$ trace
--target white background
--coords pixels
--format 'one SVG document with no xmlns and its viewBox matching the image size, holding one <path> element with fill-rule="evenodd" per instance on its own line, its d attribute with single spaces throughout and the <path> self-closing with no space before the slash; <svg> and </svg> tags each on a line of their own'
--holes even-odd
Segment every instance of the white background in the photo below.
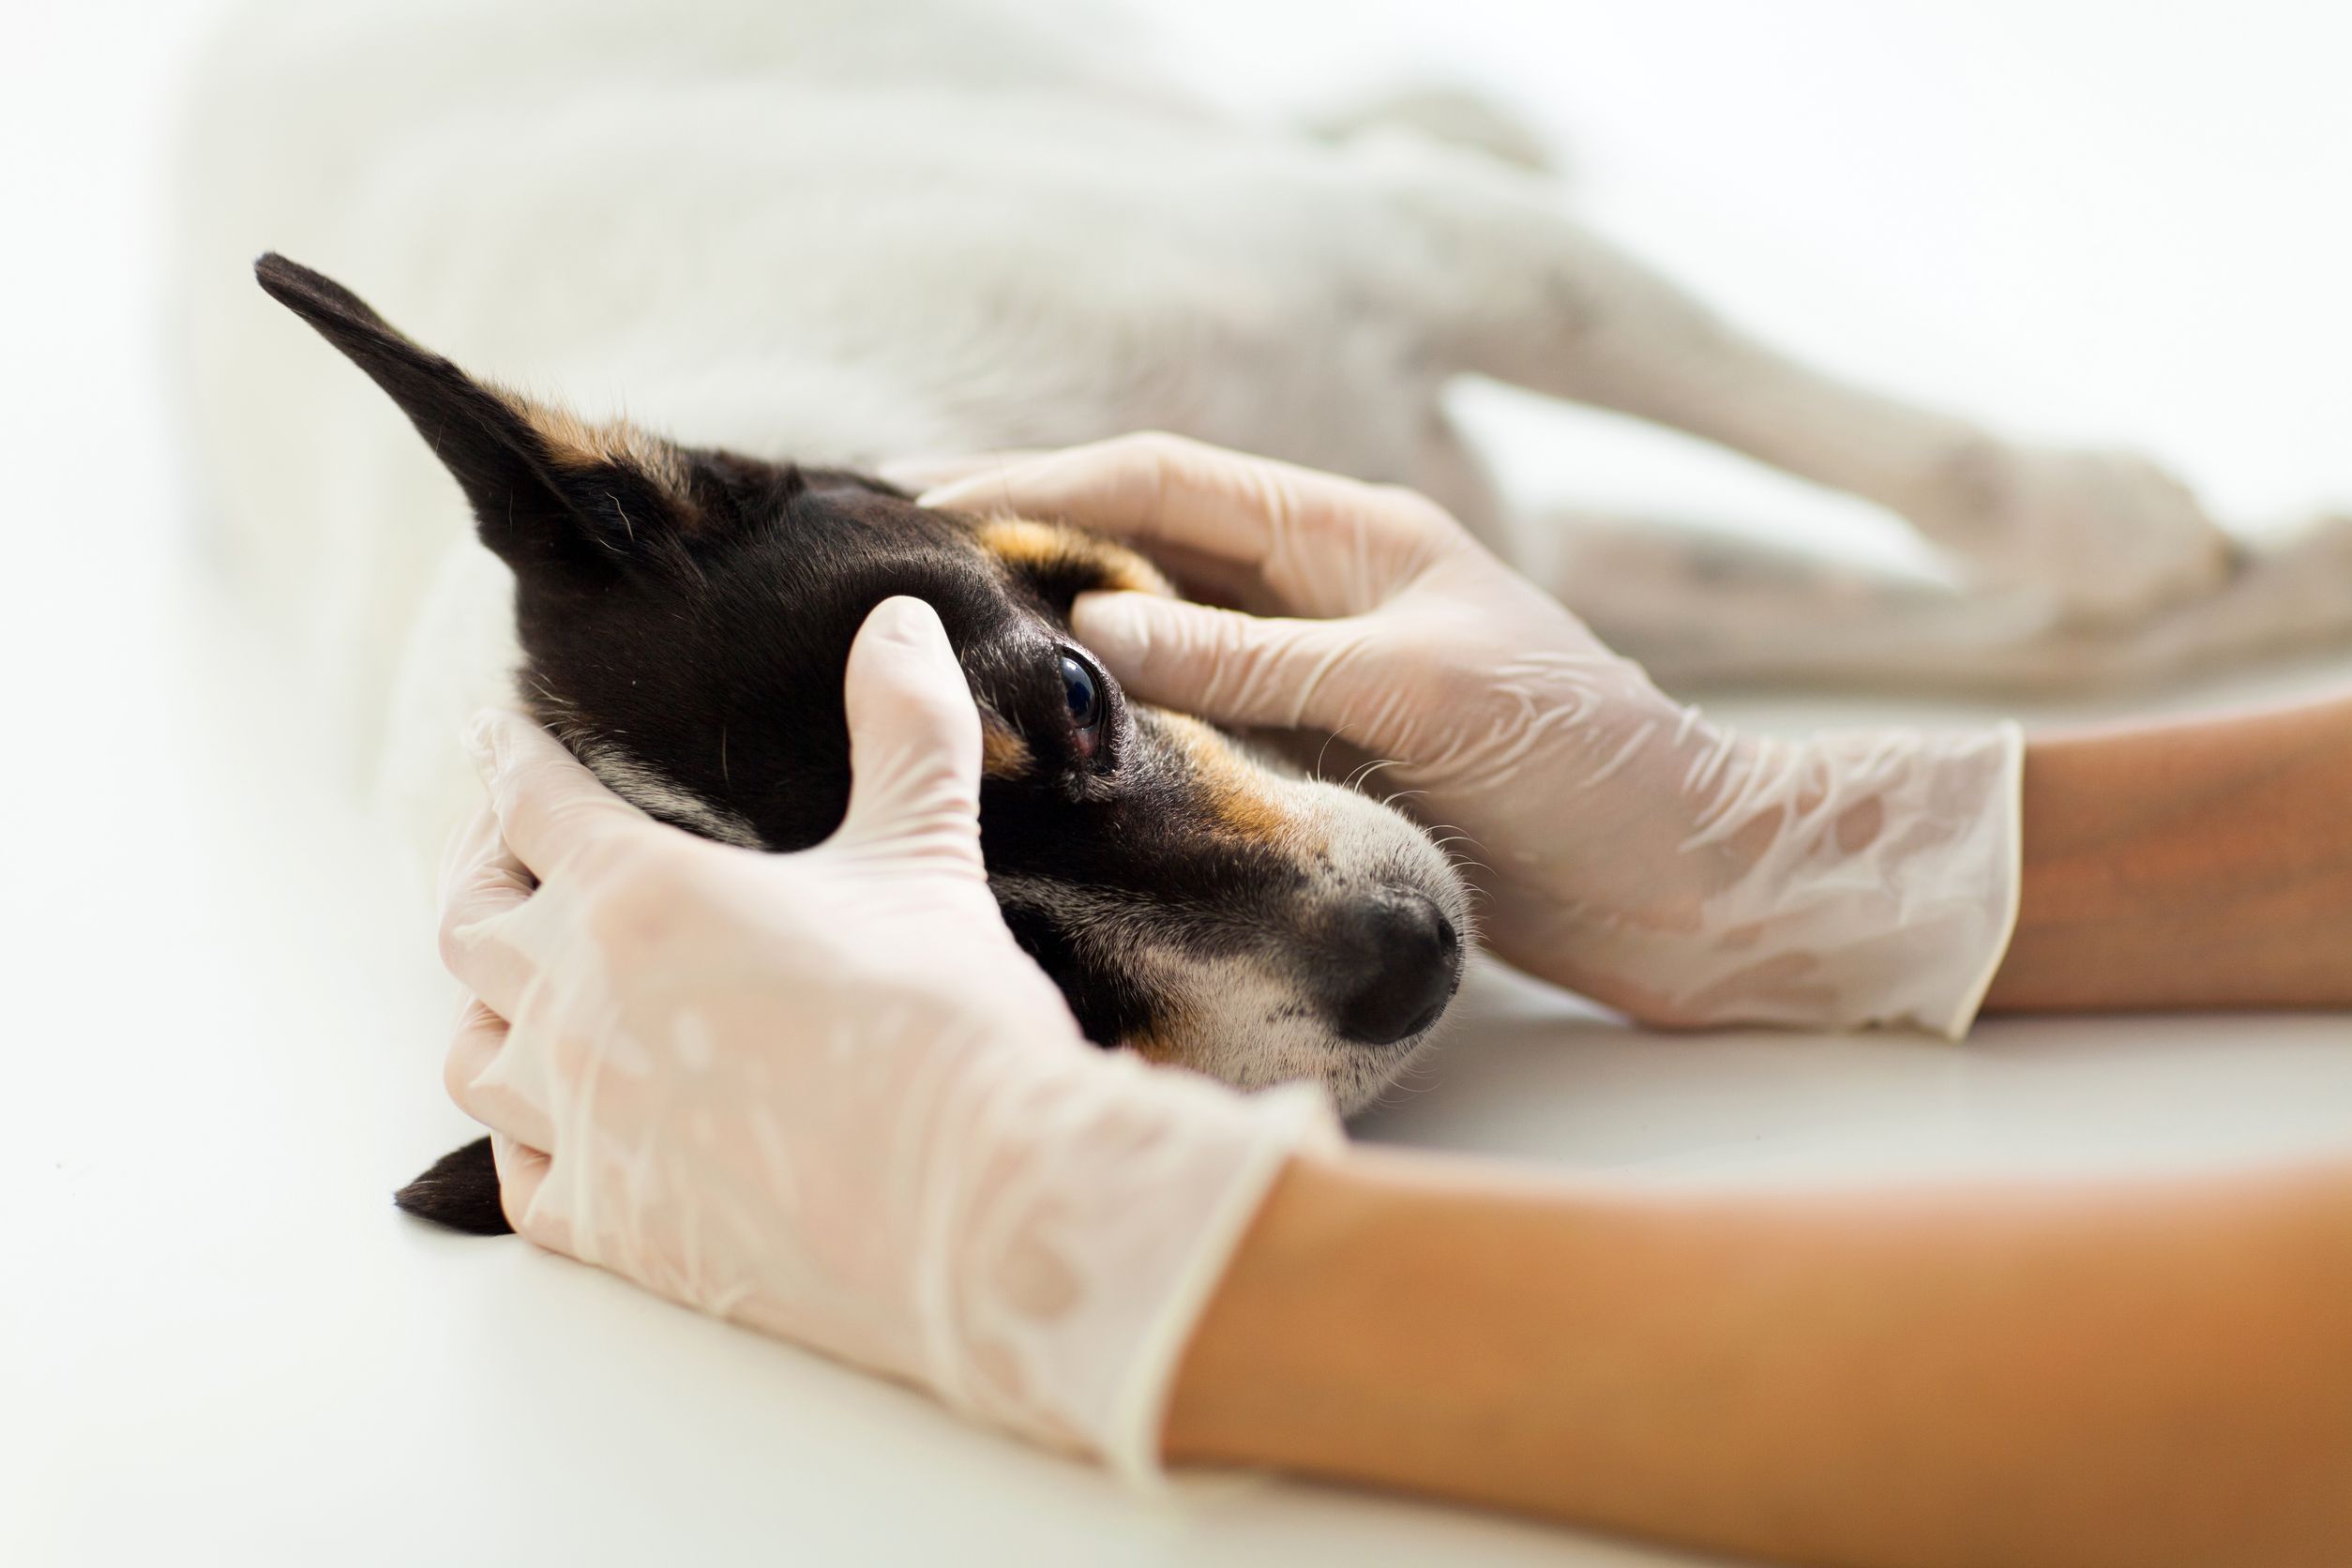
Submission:
<svg viewBox="0 0 2352 1568">
<path fill-rule="evenodd" d="M 388 1211 L 386 1191 L 466 1132 L 437 1089 L 442 1008 L 415 896 L 318 756 L 291 674 L 209 587 L 202 534 L 180 483 L 154 320 L 169 85 L 203 6 L 16 7 L 0 47 L 0 442 L 6 442 L 0 746 L 0 1562 L 920 1561 L 1636 1561 L 1636 1553 L 1517 1524 L 1287 1485 L 1236 1484 L 1139 1505 L 1086 1471 L 958 1428 L 918 1399 L 683 1313 L 520 1246 L 429 1234 Z M 1565 143 L 1588 210 L 1749 321 L 1839 368 L 2043 432 L 2126 439 L 2159 449 L 2249 527 L 2352 489 L 2352 108 L 2344 90 L 2352 26 L 2333 4 L 1848 3 L 1197 0 L 1169 11 L 1177 58 L 1242 106 L 1320 105 L 1355 84 L 1431 72 L 1484 83 Z M 1369 1128 L 1376 1136 L 1501 1151 L 1647 1180 L 2136 1168 L 2352 1147 L 2352 1026 L 2336 1018 L 1992 1024 L 1968 1047 L 1780 1037 L 1662 1041 L 1621 1033 L 1530 988 L 1490 984 L 1456 1041 Z M 1675 441 L 1493 395 L 1474 400 L 1526 490 L 1739 515 L 1896 560 L 1907 548 L 1876 518 Z M 2352 678 L 2342 661 L 2166 697 L 2167 706 Z"/>
</svg>

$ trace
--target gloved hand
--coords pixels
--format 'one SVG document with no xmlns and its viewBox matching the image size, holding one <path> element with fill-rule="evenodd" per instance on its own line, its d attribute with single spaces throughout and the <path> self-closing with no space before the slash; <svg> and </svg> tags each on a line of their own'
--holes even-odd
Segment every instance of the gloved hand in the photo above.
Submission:
<svg viewBox="0 0 2352 1568">
<path fill-rule="evenodd" d="M 490 715 L 476 733 L 494 803 L 454 853 L 444 904 L 444 957 L 475 995 L 447 1057 L 447 1083 L 460 1104 L 492 1129 L 505 1210 L 519 1233 L 681 1301 L 926 1387 L 960 1410 L 1052 1445 L 1101 1455 L 1132 1475 L 1153 1471 L 1165 1397 L 1193 1324 L 1270 1185 L 1293 1149 L 1339 1137 L 1320 1092 L 1296 1085 L 1247 1099 L 1206 1079 L 1098 1051 L 1081 1037 L 1058 991 L 1012 940 L 986 886 L 976 834 L 981 729 L 962 674 L 929 606 L 899 598 L 877 608 L 852 648 L 845 684 L 854 778 L 846 822 L 822 847 L 782 857 L 718 845 L 652 822 L 608 792 L 548 734 L 519 715 Z"/>
<path fill-rule="evenodd" d="M 922 496 L 923 505 L 964 511 L 1060 519 L 1125 537 L 1220 596 L 1279 619 L 1128 594 L 1081 596 L 1075 632 L 1138 697 L 1241 726 L 1312 727 L 1396 763 L 1378 780 L 1433 828 L 1464 836 L 1491 946 L 1515 964 L 1656 1024 L 1908 1025 L 1954 1035 L 1967 1030 L 2009 940 L 2018 892 L 2020 737 L 2013 725 L 1940 736 L 1898 730 L 1824 733 L 1800 742 L 1741 735 L 1671 701 L 1557 602 L 1503 566 L 1428 500 L 1163 436 L 1142 436 L 992 463 Z"/>
</svg>

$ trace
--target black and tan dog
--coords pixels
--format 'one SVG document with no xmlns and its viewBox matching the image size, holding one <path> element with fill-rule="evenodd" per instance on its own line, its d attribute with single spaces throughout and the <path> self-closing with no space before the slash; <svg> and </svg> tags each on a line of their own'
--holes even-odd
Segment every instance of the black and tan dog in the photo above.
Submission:
<svg viewBox="0 0 2352 1568">
<path fill-rule="evenodd" d="M 819 843 L 845 813 L 850 775 L 841 686 L 850 641 L 871 607 L 895 594 L 922 596 L 938 610 L 984 715 L 983 846 L 992 887 L 1012 931 L 1059 985 L 1089 1037 L 1251 1087 L 1299 1078 L 1325 1082 L 1344 1108 L 1360 1105 L 1390 1081 L 1441 1016 L 1458 983 L 1467 931 L 1466 894 L 1442 853 L 1403 816 L 1351 791 L 1287 776 L 1203 723 L 1130 701 L 1068 631 L 1072 599 L 1091 588 L 1169 589 L 1149 562 L 1098 536 L 1049 522 L 930 512 L 879 480 L 677 445 L 625 424 L 594 424 L 478 382 L 405 338 L 333 280 L 273 254 L 257 264 L 260 282 L 366 371 L 410 418 L 465 491 L 482 541 L 514 570 L 521 701 L 611 787 L 656 817 L 726 842 L 786 852 Z M 460 1151 L 400 1194 L 403 1207 L 462 1229 L 504 1229 L 485 1143 Z"/>
</svg>

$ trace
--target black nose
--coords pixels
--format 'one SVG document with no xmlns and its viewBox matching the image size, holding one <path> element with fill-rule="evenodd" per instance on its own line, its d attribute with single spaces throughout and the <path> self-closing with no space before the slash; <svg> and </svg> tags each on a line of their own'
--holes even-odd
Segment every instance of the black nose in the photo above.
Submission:
<svg viewBox="0 0 2352 1568">
<path fill-rule="evenodd" d="M 1455 988 L 1461 967 L 1460 941 L 1453 926 L 1432 900 L 1418 893 L 1395 889 L 1349 905 L 1337 913 L 1330 927 L 1325 989 L 1336 1031 L 1349 1041 L 1374 1046 L 1390 1044 L 1427 1029 L 1440 1015 Z"/>
</svg>

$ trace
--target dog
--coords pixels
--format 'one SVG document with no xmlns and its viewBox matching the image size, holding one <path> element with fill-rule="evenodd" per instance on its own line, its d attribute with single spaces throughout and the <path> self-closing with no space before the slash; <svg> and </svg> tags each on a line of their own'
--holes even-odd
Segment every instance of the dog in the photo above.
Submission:
<svg viewBox="0 0 2352 1568">
<path fill-rule="evenodd" d="M 417 522 L 433 508 L 430 468 L 364 435 L 365 416 L 260 328 L 238 275 L 264 242 L 396 289 L 425 335 L 472 365 L 531 367 L 601 413 L 622 406 L 697 440 L 840 466 L 1164 430 L 1427 492 L 1668 686 L 1812 684 L 1983 692 L 2139 686 L 2352 634 L 2352 520 L 2331 515 L 2267 547 L 2234 547 L 2158 465 L 2128 454 L 2052 447 L 1861 387 L 1762 345 L 1579 221 L 1532 135 L 1463 95 L 1406 95 L 1303 128 L 1241 122 L 1163 78 L 1119 13 L 1070 0 L 520 0 L 490 9 L 448 0 L 319 7 L 259 0 L 228 23 L 197 74 L 181 144 L 181 328 L 197 430 L 230 548 L 273 602 L 307 605 L 338 713 L 445 721 L 452 678 L 415 640 L 420 616 L 474 629 L 495 621 L 495 587 L 459 592 L 448 528 Z M 1894 511 L 1942 547 L 1953 569 L 1942 583 L 1860 570 L 1727 532 L 1511 505 L 1448 409 L 1446 388 L 1468 374 L 1668 425 Z M 433 792 L 424 746 L 355 734 L 354 752 L 396 796 Z M 251 434 L 349 421 L 308 452 Z"/>
<path fill-rule="evenodd" d="M 777 852 L 811 848 L 837 828 L 847 808 L 851 768 L 841 684 L 853 632 L 882 598 L 913 594 L 938 610 L 983 713 L 982 846 L 991 888 L 1014 937 L 1058 984 L 1088 1037 L 1251 1087 L 1301 1078 L 1323 1082 L 1346 1109 L 1370 1099 L 1429 1037 L 1460 982 L 1470 913 L 1464 886 L 1436 844 L 1400 814 L 1349 789 L 1281 774 L 1207 724 L 1129 700 L 1068 631 L 1071 602 L 1086 590 L 1171 591 L 1156 568 L 1121 546 L 1064 525 L 927 512 L 897 489 L 866 476 L 678 445 L 624 423 L 592 424 L 548 403 L 490 387 L 409 340 L 339 284 L 273 253 L 256 264 L 258 280 L 390 395 L 460 485 L 484 544 L 513 571 L 523 702 L 611 788 L 656 818 L 726 843 Z M 397 1196 L 402 1208 L 465 1230 L 504 1229 L 486 1139 L 446 1159 Z"/>
<path fill-rule="evenodd" d="M 877 519 L 904 498 L 848 478 L 897 457 L 1060 445 L 1161 429 L 1429 493 L 1670 686 L 1724 680 L 1979 689 L 2143 683 L 2352 631 L 2352 521 L 2330 518 L 2271 548 L 2232 548 L 2158 466 L 2133 456 L 2041 446 L 1846 383 L 1757 343 L 1579 221 L 1534 141 L 1475 101 L 1410 97 L 1303 128 L 1240 122 L 1154 74 L 1150 49 L 1090 8 L 991 0 L 716 0 L 685 8 L 641 0 L 384 1 L 323 8 L 259 0 L 230 20 L 195 72 L 179 148 L 176 329 L 190 423 L 224 560 L 289 626 L 355 774 L 412 843 L 437 846 L 475 798 L 452 736 L 474 707 L 505 698 L 519 660 L 515 573 L 477 541 L 430 448 L 393 430 L 369 391 L 266 315 L 243 269 L 264 242 L 398 293 L 404 319 L 467 365 L 538 375 L 565 389 L 588 451 L 731 453 L 739 465 L 805 463 L 792 507 Z M 1470 375 L 1663 423 L 1884 505 L 1949 548 L 1949 581 L 1890 579 L 1736 536 L 1663 530 L 1639 520 L 1517 512 L 1448 410 L 1447 388 Z M 732 725 L 722 762 L 708 733 L 672 734 L 633 798 L 678 784 L 670 820 L 731 832 L 761 821 L 727 792 L 745 765 Z M 616 491 L 633 528 L 671 480 L 716 485 L 716 454 Z M 1003 529 L 1056 559 L 1112 560 L 1095 541 Z M 974 543 L 965 590 L 1011 566 L 965 523 Z M 670 431 L 695 444 L 596 445 L 619 429 Z M 1274 1061 L 1206 1065 L 1252 1082 Z"/>
</svg>

